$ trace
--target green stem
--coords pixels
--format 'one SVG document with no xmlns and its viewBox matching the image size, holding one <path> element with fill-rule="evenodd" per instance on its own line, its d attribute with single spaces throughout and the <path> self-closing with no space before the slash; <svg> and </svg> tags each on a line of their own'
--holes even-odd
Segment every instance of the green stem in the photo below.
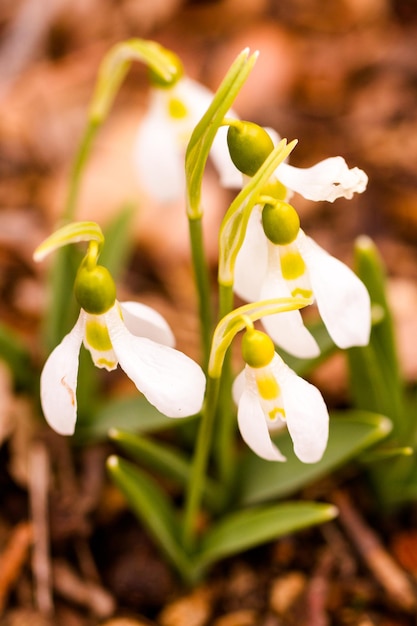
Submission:
<svg viewBox="0 0 417 626">
<path fill-rule="evenodd" d="M 85 130 L 74 161 L 70 177 L 69 186 L 69 191 L 65 210 L 62 217 L 64 222 L 70 222 L 74 220 L 80 185 L 81 177 L 90 152 L 93 141 L 100 126 L 100 121 L 89 121 L 89 122 Z"/>
<path fill-rule="evenodd" d="M 203 355 L 203 368 L 206 372 L 210 353 L 213 324 L 211 302 L 210 294 L 211 296 L 209 271 L 204 251 L 202 224 L 202 218 L 189 219 L 189 227 L 192 257 L 196 284 L 199 302 L 199 314 L 201 329 L 201 335 Z"/>
<path fill-rule="evenodd" d="M 208 377 L 206 398 L 199 429 L 191 471 L 191 475 L 186 494 L 183 530 L 183 540 L 185 549 L 192 551 L 194 548 L 196 537 L 196 524 L 202 498 L 206 471 L 210 452 L 218 400 L 220 384 L 220 379 L 216 378 Z"/>
<path fill-rule="evenodd" d="M 233 453 L 234 447 L 232 443 L 235 433 L 235 414 L 233 403 L 231 390 L 232 386 L 232 372 L 231 355 L 230 350 L 226 353 L 223 365 L 220 385 L 218 421 L 216 428 L 215 455 L 219 477 L 219 482 L 225 487 L 227 493 L 232 481 L 234 464 L 233 459 Z M 230 286 L 226 286 L 219 284 L 219 319 L 225 317 L 233 308 L 233 288 Z"/>
</svg>

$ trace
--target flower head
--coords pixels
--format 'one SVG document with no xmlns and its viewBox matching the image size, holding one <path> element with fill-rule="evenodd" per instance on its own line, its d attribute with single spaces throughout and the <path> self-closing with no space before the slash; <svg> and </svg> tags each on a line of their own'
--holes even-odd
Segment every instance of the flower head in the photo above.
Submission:
<svg viewBox="0 0 417 626">
<path fill-rule="evenodd" d="M 308 168 L 301 168 L 293 166 L 285 162 L 279 163 L 271 182 L 278 181 L 285 186 L 287 193 L 286 200 L 290 199 L 293 192 L 298 193 L 307 199 L 315 201 L 327 201 L 332 202 L 341 197 L 351 199 L 354 193 L 361 193 L 366 189 L 368 178 L 365 172 L 357 167 L 349 168 L 346 161 L 340 156 L 325 159 Z M 241 165 L 253 162 L 258 163 L 258 167 L 266 157 L 279 142 L 280 138 L 274 129 L 270 128 L 265 129 L 250 122 L 238 121 L 228 129 L 228 145 L 232 161 L 241 172 L 246 175 L 254 175 L 253 171 Z M 242 187 L 242 176 L 240 181 L 235 174 L 221 179 L 225 186 Z M 258 162 L 259 156 L 263 159 Z"/>
<path fill-rule="evenodd" d="M 371 321 L 370 297 L 365 286 L 352 270 L 339 260 L 329 254 L 300 229 L 292 242 L 284 245 L 275 244 L 267 237 L 263 226 L 260 206 L 251 214 L 244 242 L 237 256 L 234 289 L 239 296 L 248 301 L 302 295 L 306 297 L 313 296 L 317 304 L 321 316 L 333 341 L 341 348 L 366 345 L 369 340 Z M 305 326 L 299 311 L 292 311 L 266 317 L 262 320 L 264 326 L 276 344 L 293 355 L 304 358 L 310 358 L 319 355 L 319 349 L 315 340 Z"/>
<path fill-rule="evenodd" d="M 240 432 L 245 442 L 258 456 L 270 461 L 285 461 L 286 459 L 271 440 L 270 432 L 287 426 L 294 445 L 294 452 L 300 460 L 306 463 L 313 463 L 319 461 L 323 454 L 327 444 L 328 434 L 328 411 L 321 395 L 317 388 L 295 374 L 274 351 L 272 342 L 267 335 L 251 328 L 244 336 L 243 353 L 246 364 L 245 368 L 235 380 L 233 391 L 235 400 L 238 405 L 238 423 Z M 249 343 L 249 349 L 244 343 Z"/>
<path fill-rule="evenodd" d="M 140 125 L 134 147 L 134 160 L 142 183 L 152 196 L 162 202 L 173 201 L 183 196 L 185 187 L 184 160 L 187 144 L 195 127 L 212 102 L 213 96 L 211 91 L 196 81 L 184 76 L 171 86 L 162 88 L 155 85 L 151 91 L 149 108 Z M 226 128 L 219 128 L 211 150 L 213 161 L 220 174 L 222 184 L 227 187 L 237 187 L 241 182 L 241 174 L 233 165 L 228 152 L 226 142 Z M 228 116 L 235 116 L 230 111 Z"/>
<path fill-rule="evenodd" d="M 173 348 L 174 340 L 171 330 L 163 317 L 150 307 L 134 302 L 116 303 L 103 314 L 91 314 L 82 309 L 77 322 L 71 331 L 53 351 L 46 362 L 41 375 L 41 402 L 45 417 L 51 427 L 61 434 L 69 435 L 74 432 L 77 414 L 76 390 L 80 347 L 82 343 L 90 352 L 94 363 L 97 367 L 112 370 L 119 365 L 149 401 L 161 412 L 169 417 L 183 417 L 197 413 L 201 409 L 205 388 L 205 377 L 200 367 L 187 356 Z"/>
</svg>

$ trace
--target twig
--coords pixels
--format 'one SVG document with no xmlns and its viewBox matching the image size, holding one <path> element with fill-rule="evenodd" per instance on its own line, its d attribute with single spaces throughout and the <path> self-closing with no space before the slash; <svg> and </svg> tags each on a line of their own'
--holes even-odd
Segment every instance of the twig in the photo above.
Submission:
<svg viewBox="0 0 417 626">
<path fill-rule="evenodd" d="M 0 616 L 5 608 L 9 592 L 18 578 L 25 562 L 32 539 L 32 524 L 28 522 L 22 522 L 15 527 L 5 549 L 0 556 Z"/>
<path fill-rule="evenodd" d="M 385 590 L 393 602 L 402 609 L 410 612 L 416 609 L 416 595 L 412 585 L 405 573 L 384 548 L 376 535 L 366 524 L 354 507 L 346 493 L 339 491 L 334 493 L 332 499 L 339 510 L 339 518 L 359 553 L 376 579 Z"/>
<path fill-rule="evenodd" d="M 89 609 L 97 616 L 101 618 L 107 618 L 115 611 L 115 603 L 113 597 L 104 589 L 100 586 L 94 583 L 81 578 L 63 561 L 55 560 L 53 567 L 53 572 L 54 586 L 58 593 L 64 598 Z"/>
<path fill-rule="evenodd" d="M 308 616 L 308 622 L 309 626 L 326 626 L 330 623 L 326 611 L 326 604 L 328 595 L 329 579 L 334 563 L 334 558 L 330 549 L 325 549 L 320 557 L 318 565 L 308 586 L 306 598 L 306 616 Z"/>
<path fill-rule="evenodd" d="M 45 615 L 50 615 L 53 611 L 53 605 L 51 585 L 51 569 L 49 553 L 48 494 L 50 469 L 48 456 L 45 445 L 38 441 L 31 446 L 29 464 L 29 484 L 31 512 L 33 523 L 33 552 L 32 565 L 35 584 L 35 595 L 38 608 Z"/>
</svg>

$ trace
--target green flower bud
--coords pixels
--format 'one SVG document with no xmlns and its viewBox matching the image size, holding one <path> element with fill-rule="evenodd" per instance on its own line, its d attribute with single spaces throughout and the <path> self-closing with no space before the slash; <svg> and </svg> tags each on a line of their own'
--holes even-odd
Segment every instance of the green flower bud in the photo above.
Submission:
<svg viewBox="0 0 417 626">
<path fill-rule="evenodd" d="M 227 142 L 231 158 L 235 166 L 244 174 L 250 176 L 254 176 L 274 148 L 273 141 L 265 130 L 261 127 L 254 123 L 245 121 L 238 121 L 229 126 L 227 136 Z"/>
<path fill-rule="evenodd" d="M 103 314 L 114 305 L 116 298 L 116 288 L 112 277 L 108 270 L 102 266 L 96 266 L 90 269 L 82 265 L 77 273 L 74 288 L 75 296 L 82 309 L 91 314 Z"/>
<path fill-rule="evenodd" d="M 300 226 L 300 222 L 299 217 L 295 209 L 288 203 L 280 201 L 275 204 L 269 204 L 265 205 L 262 211 L 262 223 L 265 234 L 270 241 L 277 245 L 287 245 L 293 242 L 297 236 Z"/>
<path fill-rule="evenodd" d="M 159 88 L 169 88 L 174 86 L 184 74 L 183 66 L 178 56 L 173 52 L 163 48 L 164 54 L 167 59 L 175 68 L 170 78 L 166 79 L 159 74 L 150 67 L 148 69 L 148 77 L 150 82 L 152 86 Z"/>
<path fill-rule="evenodd" d="M 273 359 L 275 352 L 275 347 L 270 337 L 263 332 L 255 329 L 248 329 L 242 339 L 242 355 L 245 362 L 252 368 L 259 368 L 267 366 Z"/>
</svg>

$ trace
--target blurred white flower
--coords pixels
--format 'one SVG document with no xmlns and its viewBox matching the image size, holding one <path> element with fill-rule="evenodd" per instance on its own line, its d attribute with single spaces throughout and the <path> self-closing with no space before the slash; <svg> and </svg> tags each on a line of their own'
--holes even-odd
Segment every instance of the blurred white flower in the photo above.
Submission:
<svg viewBox="0 0 417 626">
<path fill-rule="evenodd" d="M 209 107 L 213 98 L 213 93 L 201 84 L 187 77 L 183 77 L 171 87 L 152 87 L 148 110 L 141 122 L 135 142 L 133 156 L 135 165 L 142 187 L 160 202 L 169 202 L 184 197 L 185 181 L 184 166 L 186 147 L 194 129 Z M 227 129 L 221 126 L 217 133 L 211 151 L 211 157 L 221 178 L 221 184 L 226 187 L 240 187 L 242 180 L 241 174 L 232 163 L 227 147 L 226 138 Z M 234 113 L 230 111 L 227 117 L 235 117 Z"/>
</svg>

